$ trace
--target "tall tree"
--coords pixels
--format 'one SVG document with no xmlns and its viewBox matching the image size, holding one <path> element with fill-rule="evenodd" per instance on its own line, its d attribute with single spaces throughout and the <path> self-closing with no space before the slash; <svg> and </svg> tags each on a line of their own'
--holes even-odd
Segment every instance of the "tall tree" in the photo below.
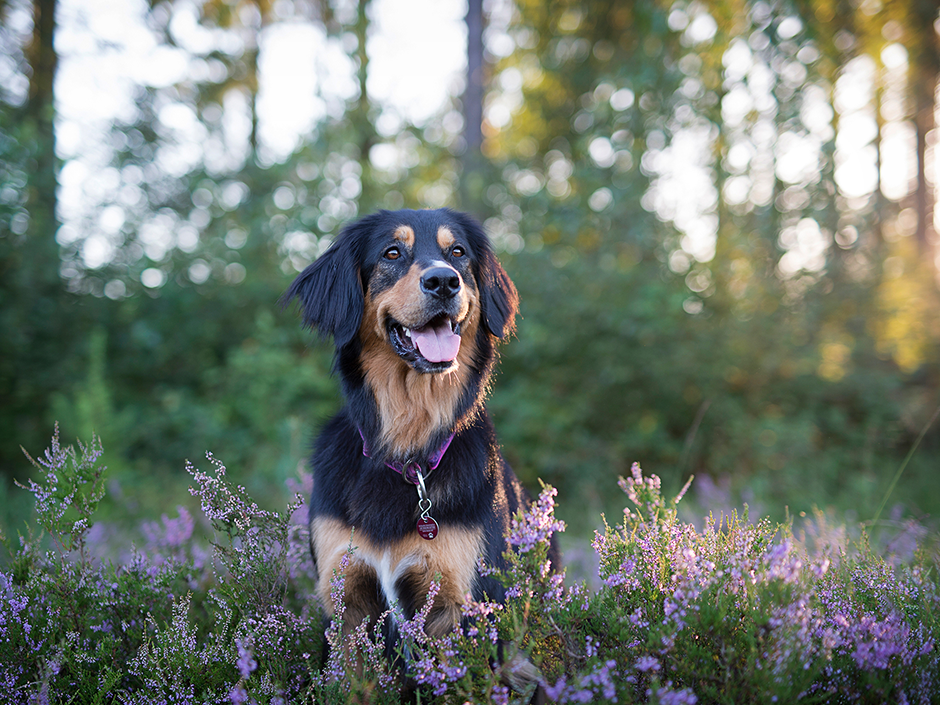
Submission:
<svg viewBox="0 0 940 705">
<path fill-rule="evenodd" d="M 0 341 L 0 470 L 13 473 L 22 460 L 18 445 L 38 443 L 47 435 L 50 396 L 65 384 L 74 370 L 70 363 L 76 362 L 77 336 L 82 327 L 76 300 L 66 292 L 59 276 L 59 249 L 55 238 L 59 223 L 57 215 L 57 180 L 59 168 L 56 152 L 55 120 L 56 112 L 54 88 L 58 62 L 56 47 L 57 0 L 35 0 L 30 5 L 33 26 L 22 50 L 22 73 L 28 78 L 28 88 L 23 103 L 0 103 L 0 118 L 8 125 L 0 155 L 4 177 L 11 179 L 5 192 L 22 194 L 16 200 L 4 199 L 15 211 L 11 219 L 0 219 Z"/>
<path fill-rule="evenodd" d="M 481 172 L 483 135 L 482 130 L 484 95 L 484 53 L 483 48 L 484 14 L 482 0 L 468 0 L 466 23 L 468 37 L 466 82 L 463 98 L 465 149 L 462 160 L 461 197 L 462 207 L 481 216 L 483 181 Z"/>
<path fill-rule="evenodd" d="M 911 87 L 913 116 L 916 132 L 916 174 L 915 207 L 918 218 L 916 232 L 916 237 L 922 253 L 931 253 L 929 236 L 933 231 L 935 201 L 932 188 L 927 178 L 927 137 L 935 128 L 936 98 L 940 73 L 940 9 L 934 0 L 908 0 L 907 25 L 910 68 L 909 81 Z"/>
<path fill-rule="evenodd" d="M 356 40 L 356 60 L 357 64 L 356 79 L 358 87 L 358 96 L 351 108 L 351 121 L 357 140 L 358 154 L 361 172 L 360 177 L 363 198 L 368 202 L 373 201 L 377 196 L 371 176 L 371 164 L 370 153 L 377 140 L 374 110 L 368 89 L 368 80 L 369 58 L 367 45 L 370 25 L 369 10 L 372 0 L 358 0 L 354 29 Z"/>
<path fill-rule="evenodd" d="M 33 30 L 32 39 L 26 51 L 27 60 L 31 69 L 28 98 L 23 117 L 35 129 L 35 169 L 31 171 L 27 207 L 36 225 L 32 237 L 46 242 L 41 251 L 46 253 L 47 265 L 55 260 L 48 255 L 55 253 L 53 238 L 56 228 L 56 192 L 58 172 L 55 149 L 55 118 L 54 85 L 58 62 L 58 56 L 55 46 L 57 0 L 35 0 L 33 7 Z M 58 278 L 50 276 L 50 281 Z"/>
</svg>

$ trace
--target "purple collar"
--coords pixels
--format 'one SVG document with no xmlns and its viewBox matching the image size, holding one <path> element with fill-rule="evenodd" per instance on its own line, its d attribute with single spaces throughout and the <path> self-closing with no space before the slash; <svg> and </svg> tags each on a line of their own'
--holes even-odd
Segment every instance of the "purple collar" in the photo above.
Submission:
<svg viewBox="0 0 940 705">
<path fill-rule="evenodd" d="M 421 464 L 416 461 L 411 461 L 404 463 L 392 463 L 386 462 L 385 465 L 400 474 L 404 480 L 412 484 L 417 485 L 418 481 L 417 473 L 422 470 Z M 453 433 L 448 436 L 440 447 L 428 458 L 427 471 L 422 473 L 425 477 L 437 468 L 454 438 Z M 363 444 L 363 455 L 368 458 L 371 458 L 370 451 L 364 435 L 360 429 L 357 429 L 362 440 Z"/>
</svg>

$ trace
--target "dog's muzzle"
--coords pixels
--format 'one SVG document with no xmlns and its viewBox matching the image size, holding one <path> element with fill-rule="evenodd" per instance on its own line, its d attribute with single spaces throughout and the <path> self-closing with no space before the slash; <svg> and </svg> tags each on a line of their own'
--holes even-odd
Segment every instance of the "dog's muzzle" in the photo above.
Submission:
<svg viewBox="0 0 940 705">
<path fill-rule="evenodd" d="M 392 318 L 387 319 L 386 325 L 389 341 L 396 354 L 418 371 L 426 373 L 447 372 L 455 367 L 461 343 L 461 322 L 457 316 L 465 314 L 465 309 L 461 304 L 459 295 L 464 285 L 456 270 L 443 266 L 433 266 L 422 272 L 419 282 L 420 295 L 424 298 L 427 317 L 417 325 L 407 325 Z"/>
</svg>

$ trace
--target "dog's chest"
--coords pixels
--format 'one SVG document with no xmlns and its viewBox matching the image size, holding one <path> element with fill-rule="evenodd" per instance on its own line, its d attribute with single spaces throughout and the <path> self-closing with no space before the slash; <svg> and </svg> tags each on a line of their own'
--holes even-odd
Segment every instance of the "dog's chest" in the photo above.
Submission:
<svg viewBox="0 0 940 705">
<path fill-rule="evenodd" d="M 363 551 L 357 558 L 375 571 L 378 583 L 388 605 L 400 602 L 400 582 L 403 577 L 412 573 L 426 574 L 429 556 L 425 553 L 417 550 L 402 555 L 401 550 L 394 550 L 387 548 L 379 553 Z"/>
<path fill-rule="evenodd" d="M 403 601 L 402 588 L 426 594 L 431 582 L 439 576 L 442 587 L 461 596 L 472 592 L 483 547 L 483 530 L 444 525 L 434 540 L 425 540 L 415 531 L 396 541 L 384 543 L 375 542 L 338 519 L 317 517 L 311 523 L 312 544 L 320 575 L 321 592 L 335 571 L 339 569 L 343 555 L 352 548 L 347 570 L 374 574 L 378 586 L 388 605 Z"/>
</svg>

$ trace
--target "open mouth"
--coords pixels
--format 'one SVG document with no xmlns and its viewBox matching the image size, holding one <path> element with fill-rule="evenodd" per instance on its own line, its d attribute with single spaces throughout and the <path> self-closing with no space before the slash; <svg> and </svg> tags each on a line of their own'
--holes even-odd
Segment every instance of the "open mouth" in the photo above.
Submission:
<svg viewBox="0 0 940 705">
<path fill-rule="evenodd" d="M 442 314 L 431 319 L 424 325 L 418 328 L 408 328 L 392 319 L 386 323 L 391 346 L 399 356 L 419 372 L 446 372 L 454 367 L 461 343 L 460 332 L 460 323 L 456 322 L 448 316 Z"/>
</svg>

